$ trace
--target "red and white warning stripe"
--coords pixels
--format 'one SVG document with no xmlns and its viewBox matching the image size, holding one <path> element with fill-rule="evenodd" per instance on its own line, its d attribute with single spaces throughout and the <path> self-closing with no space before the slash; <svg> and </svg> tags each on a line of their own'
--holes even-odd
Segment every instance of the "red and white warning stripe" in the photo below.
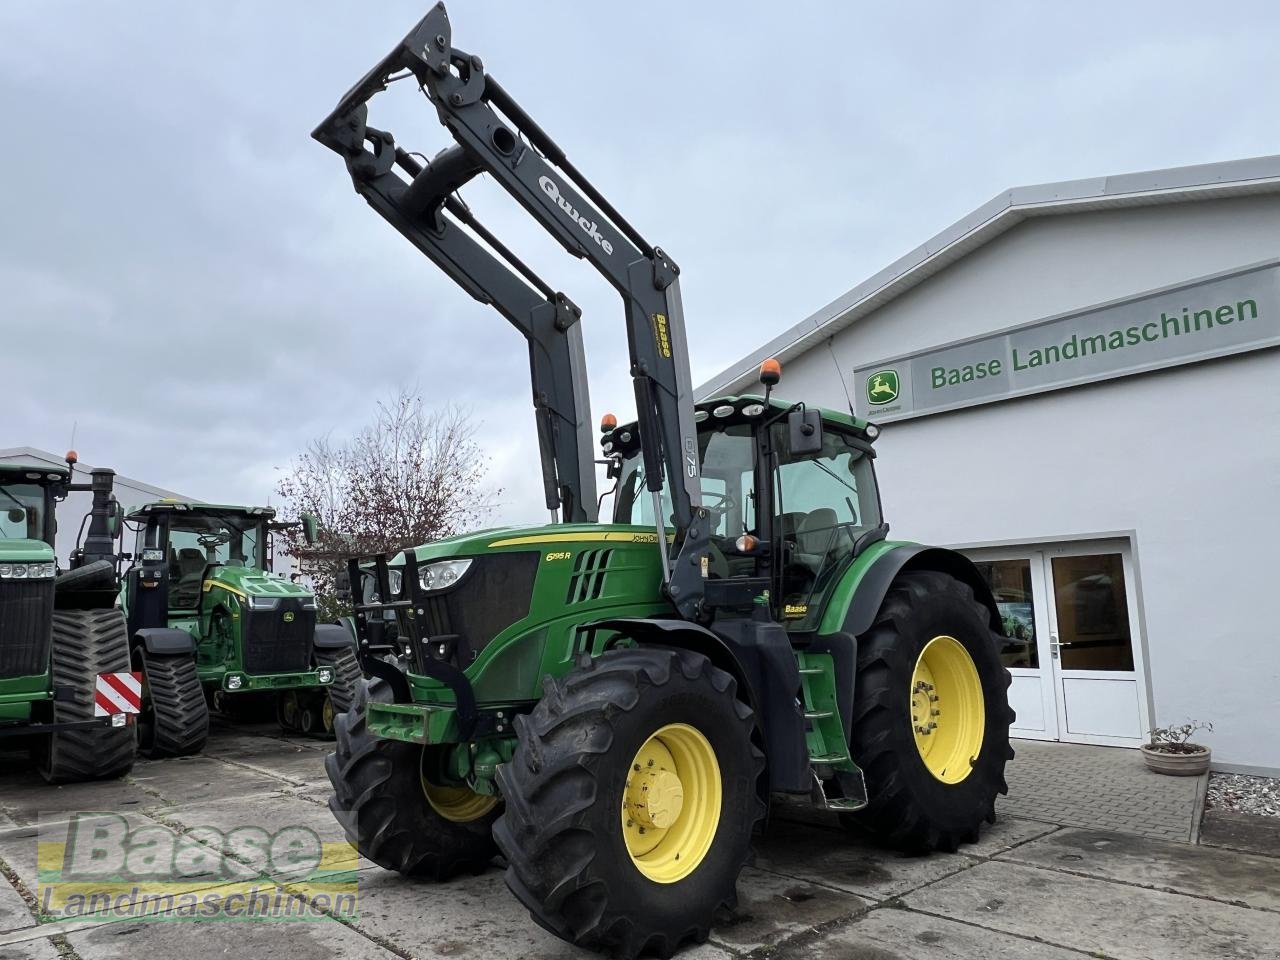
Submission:
<svg viewBox="0 0 1280 960">
<path fill-rule="evenodd" d="M 141 710 L 141 674 L 136 672 L 116 672 L 97 675 L 95 686 L 95 716 L 110 716 L 120 714 L 138 714 Z"/>
</svg>

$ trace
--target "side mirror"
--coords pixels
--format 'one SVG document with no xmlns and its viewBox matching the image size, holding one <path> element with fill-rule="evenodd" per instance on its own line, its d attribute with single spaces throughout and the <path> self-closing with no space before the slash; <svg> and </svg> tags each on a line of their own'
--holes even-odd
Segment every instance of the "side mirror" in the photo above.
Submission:
<svg viewBox="0 0 1280 960">
<path fill-rule="evenodd" d="M 108 519 L 108 530 L 110 538 L 114 540 L 119 536 L 123 525 L 124 517 L 124 510 L 123 505 L 118 501 L 112 498 L 111 505 L 111 514 Z"/>
<path fill-rule="evenodd" d="M 301 520 L 305 542 L 309 545 L 313 545 L 317 542 L 319 533 L 319 520 L 315 515 L 308 513 L 301 513 Z"/>
<path fill-rule="evenodd" d="M 788 415 L 789 438 L 791 454 L 820 453 L 823 447 L 823 430 L 819 409 L 792 409 Z"/>
</svg>

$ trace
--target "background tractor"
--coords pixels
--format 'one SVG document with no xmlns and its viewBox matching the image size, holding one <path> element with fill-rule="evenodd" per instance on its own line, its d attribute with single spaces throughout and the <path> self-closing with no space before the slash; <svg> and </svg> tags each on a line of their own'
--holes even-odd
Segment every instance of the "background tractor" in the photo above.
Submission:
<svg viewBox="0 0 1280 960">
<path fill-rule="evenodd" d="M 325 764 L 335 791 L 329 804 L 362 854 L 388 869 L 435 878 L 484 867 L 498 851 L 507 859 L 506 883 L 541 926 L 576 944 L 628 957 L 705 939 L 718 909 L 735 903 L 735 883 L 772 795 L 803 796 L 878 840 L 912 852 L 956 849 L 994 818 L 1009 747 L 1008 674 L 998 659 L 1001 614 L 973 563 L 951 551 L 888 539 L 874 472 L 876 426 L 849 414 L 775 399 L 781 369 L 772 360 L 761 367 L 762 395 L 693 401 L 676 263 L 624 220 L 474 56 L 454 47 L 444 5 L 438 5 L 348 93 L 312 135 L 343 158 L 358 194 L 475 299 L 493 306 L 527 338 L 546 503 L 559 522 L 546 527 L 481 531 L 386 556 L 353 558 L 349 565 L 363 666 L 372 678 L 337 724 L 337 747 Z M 480 223 L 456 193 L 480 172 L 489 174 L 571 254 L 588 260 L 623 298 L 637 414 L 632 424 L 603 421 L 602 451 L 615 486 L 612 522 L 599 522 L 579 309 L 549 286 Z M 456 143 L 427 160 L 368 122 L 368 100 L 400 77 L 413 77 Z"/>
<path fill-rule="evenodd" d="M 71 482 L 76 453 L 68 452 L 66 466 L 0 464 L 0 738 L 27 736 L 38 771 L 53 784 L 123 775 L 134 766 L 136 742 L 130 707 L 113 685 L 106 693 L 111 708 L 96 709 L 98 682 L 112 681 L 127 693 L 131 687 L 128 640 L 124 615 L 114 607 L 120 557 L 115 547 L 122 511 L 112 495 L 114 471 L 95 468 L 87 485 Z M 56 506 L 70 491 L 91 491 L 94 497 L 86 535 L 71 557 L 69 568 L 59 572 L 55 555 Z"/>
<path fill-rule="evenodd" d="M 311 590 L 269 572 L 269 542 L 276 514 L 272 508 L 171 501 L 148 502 L 127 516 L 137 527 L 137 546 L 119 598 L 127 615 L 133 665 L 145 678 L 143 711 L 139 719 L 140 748 L 149 756 L 198 753 L 208 736 L 209 702 L 232 717 L 252 694 L 269 694 L 275 700 L 277 717 L 283 729 L 317 735 L 331 734 L 335 713 L 348 709 L 360 674 L 349 630 L 341 626 L 316 623 L 316 603 Z"/>
</svg>

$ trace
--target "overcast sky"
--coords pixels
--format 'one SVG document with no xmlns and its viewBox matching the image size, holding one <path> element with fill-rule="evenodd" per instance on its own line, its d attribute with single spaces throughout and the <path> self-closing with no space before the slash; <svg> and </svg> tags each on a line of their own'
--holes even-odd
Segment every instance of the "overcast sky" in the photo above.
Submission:
<svg viewBox="0 0 1280 960">
<path fill-rule="evenodd" d="M 317 434 L 341 439 L 370 418 L 376 400 L 405 385 L 473 410 L 505 494 L 498 521 L 543 521 L 523 340 L 503 320 L 459 291 L 353 194 L 342 162 L 308 135 L 341 95 L 426 12 L 427 2 L 15 2 L 0 2 L 0 95 L 7 132 L 0 155 L 0 445 L 65 450 L 73 429 L 82 460 L 201 499 L 262 504 L 271 496 L 279 470 Z M 456 46 L 482 56 L 488 68 L 641 232 L 680 263 L 696 385 L 1009 186 L 1280 153 L 1274 99 L 1280 87 L 1280 15 L 1273 4 L 1109 3 L 900 4 L 456 2 L 450 5 Z M 599 277 L 555 247 L 491 182 L 464 191 L 475 212 L 583 308 L 594 415 L 632 416 L 620 301 Z M 429 155 L 450 142 L 421 94 L 403 83 L 374 102 L 369 122 L 394 131 L 400 144 Z"/>
</svg>

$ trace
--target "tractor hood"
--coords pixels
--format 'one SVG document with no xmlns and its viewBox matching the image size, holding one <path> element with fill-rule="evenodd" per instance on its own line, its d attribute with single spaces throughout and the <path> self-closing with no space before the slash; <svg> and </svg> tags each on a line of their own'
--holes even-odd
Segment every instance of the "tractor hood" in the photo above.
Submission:
<svg viewBox="0 0 1280 960">
<path fill-rule="evenodd" d="M 495 551 L 508 551 L 552 549 L 571 550 L 578 546 L 593 544 L 657 544 L 656 530 L 650 526 L 597 523 L 538 525 L 537 526 L 492 528 L 447 538 L 414 548 L 420 564 L 439 559 L 472 556 Z M 389 562 L 393 565 L 403 565 L 405 554 L 399 553 Z M 668 532 L 669 541 L 674 536 Z"/>
<path fill-rule="evenodd" d="M 55 559 L 53 549 L 44 541 L 32 539 L 0 539 L 0 563 L 33 562 L 51 561 Z"/>
<path fill-rule="evenodd" d="M 206 587 L 211 583 L 223 588 L 232 593 L 247 597 L 286 597 L 309 598 L 313 595 L 310 590 L 259 569 L 232 565 L 220 565 L 213 568 L 206 579 Z"/>
</svg>

